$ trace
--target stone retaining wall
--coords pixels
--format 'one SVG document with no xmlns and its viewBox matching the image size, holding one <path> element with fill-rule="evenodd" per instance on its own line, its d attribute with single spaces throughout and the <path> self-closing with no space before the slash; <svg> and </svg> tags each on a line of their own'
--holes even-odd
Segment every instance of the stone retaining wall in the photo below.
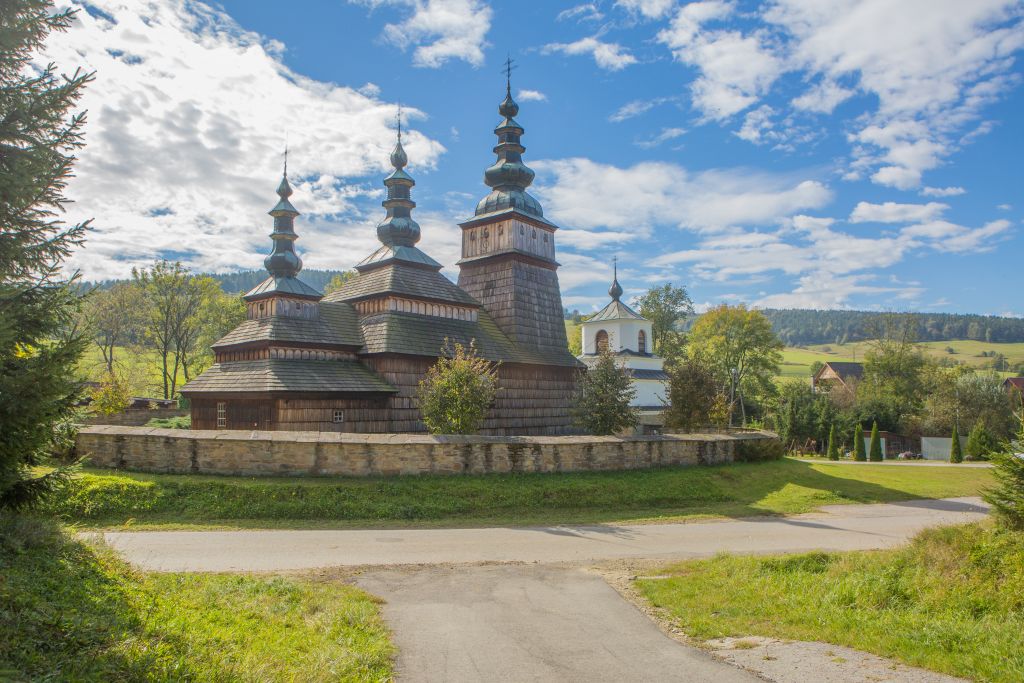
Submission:
<svg viewBox="0 0 1024 683">
<path fill-rule="evenodd" d="M 176 408 L 141 408 L 137 409 L 129 409 L 109 415 L 96 415 L 88 417 L 83 421 L 87 424 L 98 425 L 141 426 L 156 418 L 168 418 L 189 416 L 189 411 Z"/>
<path fill-rule="evenodd" d="M 745 441 L 774 441 L 778 437 L 767 432 L 620 437 L 567 436 L 533 437 L 432 436 L 409 434 L 381 434 L 367 435 L 315 432 L 183 430 L 102 425 L 83 427 L 77 438 L 77 452 L 88 456 L 90 465 L 153 472 L 246 475 L 340 475 L 347 476 L 595 471 L 726 463 L 733 460 L 736 444 Z"/>
</svg>

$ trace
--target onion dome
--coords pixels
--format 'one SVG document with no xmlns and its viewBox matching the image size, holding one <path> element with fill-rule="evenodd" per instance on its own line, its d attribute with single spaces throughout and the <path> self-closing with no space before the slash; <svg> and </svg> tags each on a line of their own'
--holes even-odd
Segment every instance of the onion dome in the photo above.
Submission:
<svg viewBox="0 0 1024 683">
<path fill-rule="evenodd" d="M 496 162 L 484 172 L 484 182 L 493 189 L 491 193 L 478 203 L 475 214 L 480 215 L 507 209 L 516 209 L 539 218 L 543 218 L 543 211 L 539 202 L 525 190 L 533 183 L 535 172 L 522 162 L 522 153 L 526 151 L 520 140 L 524 130 L 514 118 L 519 112 L 519 105 L 511 98 L 510 84 L 507 80 L 506 97 L 499 105 L 498 110 L 503 119 L 494 130 L 499 143 L 492 149 L 497 156 Z"/>
<path fill-rule="evenodd" d="M 614 301 L 618 301 L 623 294 L 623 290 L 617 279 L 617 259 L 613 266 L 614 270 L 613 281 L 608 291 L 608 293 Z"/>
<path fill-rule="evenodd" d="M 269 213 L 274 219 L 274 229 L 270 236 L 273 241 L 273 250 L 265 259 L 264 264 L 268 272 L 275 278 L 284 278 L 295 277 L 300 271 L 303 263 L 294 250 L 294 242 L 298 237 L 294 230 L 294 220 L 299 214 L 288 199 L 294 193 L 287 179 L 286 169 L 276 192 L 280 198 L 278 203 Z"/>
<path fill-rule="evenodd" d="M 409 161 L 401 141 L 401 129 L 399 123 L 397 143 L 389 158 L 394 170 L 384 181 L 387 191 L 387 198 L 381 203 L 386 209 L 386 217 L 377 227 L 378 238 L 387 247 L 411 247 L 419 241 L 421 235 L 420 226 L 411 217 L 411 210 L 417 205 L 411 199 L 411 189 L 416 183 L 403 169 Z"/>
</svg>

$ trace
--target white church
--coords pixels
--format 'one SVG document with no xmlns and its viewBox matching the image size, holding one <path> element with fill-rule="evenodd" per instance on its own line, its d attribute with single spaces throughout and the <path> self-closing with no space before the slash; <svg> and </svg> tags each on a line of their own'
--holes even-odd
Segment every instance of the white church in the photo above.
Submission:
<svg viewBox="0 0 1024 683">
<path fill-rule="evenodd" d="M 623 290 L 618 281 L 616 265 L 612 284 L 608 291 L 612 299 L 603 309 L 580 325 L 582 338 L 582 354 L 578 359 L 589 365 L 594 364 L 602 350 L 607 348 L 616 356 L 619 364 L 629 370 L 637 394 L 631 404 L 640 409 L 642 414 L 649 411 L 661 412 L 667 401 L 667 384 L 668 376 L 664 370 L 664 359 L 653 354 L 652 335 L 652 324 L 620 300 Z"/>
</svg>

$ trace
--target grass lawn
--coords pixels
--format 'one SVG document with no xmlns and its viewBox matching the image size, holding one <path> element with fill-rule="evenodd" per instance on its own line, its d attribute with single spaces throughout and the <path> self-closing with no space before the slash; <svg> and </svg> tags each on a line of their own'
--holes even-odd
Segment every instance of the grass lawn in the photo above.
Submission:
<svg viewBox="0 0 1024 683">
<path fill-rule="evenodd" d="M 975 680 L 1011 682 L 1024 680 L 1024 532 L 999 532 L 989 523 L 928 530 L 918 535 L 909 546 L 881 552 L 817 553 L 763 558 L 727 556 L 672 565 L 663 571 L 668 579 L 638 580 L 637 587 L 655 605 L 665 609 L 687 634 L 698 639 L 753 635 L 833 643 L 900 660 L 905 663 Z"/>
<path fill-rule="evenodd" d="M 0 680 L 121 681 L 380 681 L 391 680 L 393 648 L 374 599 L 359 590 L 338 582 L 317 582 L 296 578 L 203 574 L 138 574 L 110 551 L 73 540 L 52 523 L 29 518 L 0 517 Z"/>
<path fill-rule="evenodd" d="M 778 461 L 710 467 L 671 468 L 601 473 L 527 474 L 377 478 L 288 478 L 142 474 L 93 469 L 81 473 L 72 490 L 52 508 L 63 520 L 89 527 L 182 528 L 191 527 L 423 527 L 490 525 L 534 525 L 688 519 L 715 516 L 744 516 L 802 513 L 826 504 L 876 502 L 975 495 L 993 480 L 989 468 L 911 468 L 880 464 L 842 465 L 787 459 Z"/>
</svg>

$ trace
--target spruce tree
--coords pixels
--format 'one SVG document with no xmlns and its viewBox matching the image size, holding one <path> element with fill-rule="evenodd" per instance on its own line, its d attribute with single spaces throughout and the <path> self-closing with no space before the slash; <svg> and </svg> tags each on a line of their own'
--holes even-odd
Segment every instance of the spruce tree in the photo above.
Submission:
<svg viewBox="0 0 1024 683">
<path fill-rule="evenodd" d="M 1024 448 L 1024 420 L 1022 420 L 1015 444 L 1013 440 L 1005 444 L 1004 451 L 991 454 L 994 465 L 993 472 L 997 484 L 983 492 L 983 497 L 992 507 L 993 515 L 1001 526 L 1019 531 L 1024 529 L 1024 456 L 1021 452 Z"/>
<path fill-rule="evenodd" d="M 949 461 L 952 463 L 959 463 L 963 462 L 963 455 L 957 426 L 954 424 L 952 435 L 950 455 Z"/>
<path fill-rule="evenodd" d="M 835 428 L 833 424 L 829 431 L 827 453 L 828 460 L 839 460 L 839 451 L 835 436 Z"/>
<path fill-rule="evenodd" d="M 638 411 L 630 405 L 636 394 L 629 371 L 618 365 L 614 355 L 606 349 L 599 356 L 595 364 L 586 371 L 580 373 L 577 382 L 577 392 L 572 410 L 575 424 L 585 429 L 588 433 L 596 435 L 612 435 L 627 429 L 635 428 L 639 422 Z"/>
<path fill-rule="evenodd" d="M 868 459 L 873 462 L 879 462 L 883 460 L 883 456 L 877 421 L 874 421 L 872 427 L 870 439 Z"/>
<path fill-rule="evenodd" d="M 77 71 L 71 76 L 60 75 L 54 63 L 40 69 L 33 68 L 35 56 L 51 31 L 65 31 L 72 22 L 73 11 L 52 12 L 51 2 L 43 0 L 20 0 L 0 3 L 0 167 L 0 509 L 19 509 L 31 506 L 65 480 L 68 473 L 63 468 L 38 477 L 33 469 L 55 445 L 55 425 L 70 417 L 79 390 L 73 373 L 87 341 L 75 331 L 73 321 L 80 302 L 73 285 L 62 273 L 62 266 L 74 247 L 82 243 L 88 224 L 68 226 L 59 219 L 66 201 L 63 194 L 75 160 L 75 151 L 82 146 L 83 113 L 71 113 L 92 75 Z"/>
<path fill-rule="evenodd" d="M 858 424 L 854 434 L 854 460 L 857 461 L 863 462 L 867 460 L 866 451 L 864 441 L 863 428 L 861 424 Z"/>
</svg>

